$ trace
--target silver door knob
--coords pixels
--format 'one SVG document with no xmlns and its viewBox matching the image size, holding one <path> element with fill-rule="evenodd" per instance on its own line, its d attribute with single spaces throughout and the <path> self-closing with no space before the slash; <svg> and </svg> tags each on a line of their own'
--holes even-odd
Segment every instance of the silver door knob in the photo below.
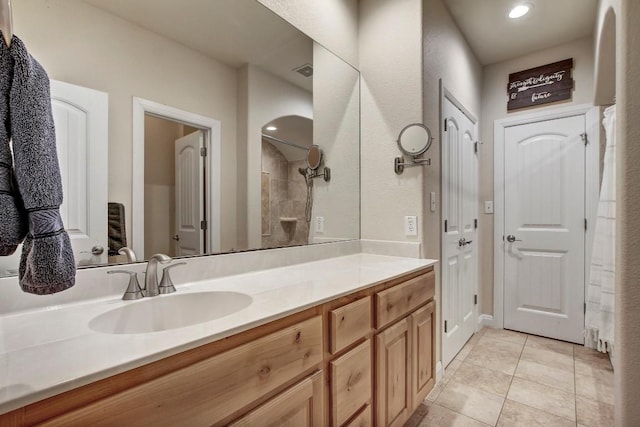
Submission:
<svg viewBox="0 0 640 427">
<path fill-rule="evenodd" d="M 91 252 L 92 254 L 97 256 L 103 254 L 104 250 L 105 249 L 101 246 L 97 245 L 97 246 L 92 247 Z"/>
<path fill-rule="evenodd" d="M 459 247 L 462 247 L 466 245 L 467 243 L 466 244 L 466 239 L 464 238 L 460 238 L 462 239 L 459 239 L 458 243 Z"/>
<path fill-rule="evenodd" d="M 512 235 L 508 235 L 506 238 L 509 243 L 512 243 L 518 241 L 523 241 L 521 240 L 516 238 L 516 236 Z"/>
</svg>

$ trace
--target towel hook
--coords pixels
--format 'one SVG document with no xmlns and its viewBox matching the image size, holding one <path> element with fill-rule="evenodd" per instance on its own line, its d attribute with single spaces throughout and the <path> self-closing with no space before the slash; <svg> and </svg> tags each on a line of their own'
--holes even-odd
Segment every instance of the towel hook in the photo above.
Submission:
<svg viewBox="0 0 640 427">
<path fill-rule="evenodd" d="M 12 11 L 11 0 L 0 0 L 0 29 L 2 30 L 3 36 L 7 46 L 10 47 L 13 34 L 13 28 Z"/>
</svg>

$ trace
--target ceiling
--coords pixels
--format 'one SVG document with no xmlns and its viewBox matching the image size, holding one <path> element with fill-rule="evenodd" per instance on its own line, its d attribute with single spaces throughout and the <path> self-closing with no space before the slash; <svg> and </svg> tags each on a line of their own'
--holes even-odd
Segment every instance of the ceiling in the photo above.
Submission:
<svg viewBox="0 0 640 427">
<path fill-rule="evenodd" d="M 507 60 L 548 48 L 592 34 L 595 28 L 598 0 L 444 0 L 455 21 L 482 65 L 486 65 Z M 506 16 L 512 7 L 522 3 L 528 3 L 534 6 L 526 16 L 516 19 L 510 19 Z"/>
<path fill-rule="evenodd" d="M 265 140 L 274 145 L 285 157 L 289 161 L 293 161 L 306 159 L 307 151 L 313 143 L 313 121 L 308 118 L 293 115 L 280 117 L 265 125 L 262 129 L 263 134 L 269 135 L 296 145 L 299 147 L 294 147 L 290 145 L 280 144 L 270 139 Z M 267 126 L 275 126 L 277 130 L 267 130 Z"/>
<path fill-rule="evenodd" d="M 312 91 L 312 79 L 304 77 L 291 70 L 307 63 L 313 64 L 313 41 L 309 38 L 255 0 L 214 0 L 83 0 L 89 4 L 143 28 L 173 40 L 181 44 L 236 68 L 248 63 L 256 65 L 308 91 Z"/>
</svg>

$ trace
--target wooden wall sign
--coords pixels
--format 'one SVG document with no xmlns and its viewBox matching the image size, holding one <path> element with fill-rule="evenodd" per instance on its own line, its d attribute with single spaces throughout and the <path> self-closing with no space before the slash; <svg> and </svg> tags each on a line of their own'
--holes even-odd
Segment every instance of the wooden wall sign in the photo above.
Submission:
<svg viewBox="0 0 640 427">
<path fill-rule="evenodd" d="M 573 62 L 573 58 L 510 74 L 507 89 L 509 98 L 507 106 L 508 111 L 562 100 L 571 99 L 574 82 L 572 76 Z"/>
</svg>

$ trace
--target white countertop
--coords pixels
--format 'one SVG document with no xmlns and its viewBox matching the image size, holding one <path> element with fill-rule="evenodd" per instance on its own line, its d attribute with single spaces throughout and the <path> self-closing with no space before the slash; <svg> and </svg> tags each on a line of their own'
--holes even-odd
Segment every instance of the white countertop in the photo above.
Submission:
<svg viewBox="0 0 640 427">
<path fill-rule="evenodd" d="M 12 314 L 0 317 L 0 414 L 69 390 L 232 335 L 334 299 L 434 264 L 435 260 L 404 258 L 359 253 L 351 255 L 186 284 L 177 286 L 177 293 L 155 298 L 170 298 L 174 295 L 192 292 L 215 291 L 232 291 L 244 293 L 254 298 L 249 306 L 228 316 L 191 326 L 158 332 L 135 334 L 110 334 L 92 331 L 88 326 L 91 319 L 115 308 L 148 300 L 124 301 L 116 297 Z"/>
</svg>

